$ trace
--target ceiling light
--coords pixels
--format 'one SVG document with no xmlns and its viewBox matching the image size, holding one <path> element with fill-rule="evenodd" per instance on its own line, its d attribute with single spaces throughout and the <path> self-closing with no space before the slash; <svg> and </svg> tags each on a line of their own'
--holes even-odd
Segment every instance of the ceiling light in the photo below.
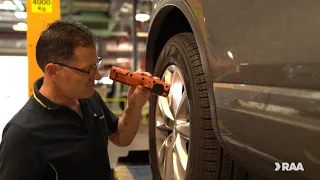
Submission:
<svg viewBox="0 0 320 180">
<path fill-rule="evenodd" d="M 15 25 L 14 24 L 12 28 L 14 29 L 12 30 L 19 31 L 27 31 L 27 24 L 23 22 L 19 22 L 19 23 Z"/>
<path fill-rule="evenodd" d="M 15 12 L 14 14 L 16 18 L 25 19 L 27 18 L 27 13 L 25 12 Z"/>
<path fill-rule="evenodd" d="M 16 10 L 17 6 L 15 5 L 10 1 L 5 0 L 1 5 L 0 3 L 0 9 L 3 10 Z"/>
<path fill-rule="evenodd" d="M 120 11 L 124 13 L 129 13 L 131 11 L 126 7 L 122 7 L 121 6 Z"/>
<path fill-rule="evenodd" d="M 130 50 L 128 49 L 133 48 L 127 43 L 121 43 L 118 45 L 118 49 L 121 50 Z"/>
<path fill-rule="evenodd" d="M 232 52 L 230 51 L 227 52 L 229 57 L 232 59 L 234 59 L 233 56 Z"/>
<path fill-rule="evenodd" d="M 138 15 L 137 13 L 135 17 L 137 21 L 139 21 L 144 22 L 149 20 L 150 19 L 150 15 L 148 14 L 143 13 L 139 13 Z"/>
<path fill-rule="evenodd" d="M 128 62 L 131 60 L 128 58 L 117 58 L 116 62 L 117 60 L 117 63 L 123 63 Z"/>
<path fill-rule="evenodd" d="M 25 9 L 20 0 L 13 0 L 13 1 L 18 8 L 22 11 L 26 10 Z"/>
<path fill-rule="evenodd" d="M 8 6 L 12 6 L 13 4 L 13 2 L 8 0 L 5 0 L 5 2 L 4 0 L 2 4 Z"/>
</svg>

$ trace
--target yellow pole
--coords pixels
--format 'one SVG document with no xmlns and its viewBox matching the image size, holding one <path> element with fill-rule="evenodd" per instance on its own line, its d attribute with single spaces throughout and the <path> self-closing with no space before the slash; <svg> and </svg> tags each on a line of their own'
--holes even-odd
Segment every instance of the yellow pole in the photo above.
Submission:
<svg viewBox="0 0 320 180">
<path fill-rule="evenodd" d="M 35 52 L 36 48 L 36 44 L 41 33 L 46 27 L 50 23 L 56 20 L 60 19 L 60 0 L 26 0 L 27 6 L 26 5 L 27 14 L 27 23 L 28 27 L 27 34 L 27 45 L 28 67 L 28 75 L 29 97 L 33 92 L 33 85 L 36 80 L 42 76 L 43 76 L 43 72 L 41 70 L 37 65 Z"/>
</svg>

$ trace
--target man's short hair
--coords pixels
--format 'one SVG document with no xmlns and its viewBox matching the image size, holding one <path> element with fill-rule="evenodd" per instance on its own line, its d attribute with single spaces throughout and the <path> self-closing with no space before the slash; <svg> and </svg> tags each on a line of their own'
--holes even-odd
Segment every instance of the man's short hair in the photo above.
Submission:
<svg viewBox="0 0 320 180">
<path fill-rule="evenodd" d="M 57 20 L 49 25 L 41 34 L 38 40 L 36 47 L 36 55 L 37 63 L 43 72 L 45 72 L 45 68 L 48 63 L 68 63 L 74 59 L 74 50 L 79 47 L 86 47 L 95 46 L 96 41 L 95 37 L 88 27 L 80 23 L 73 21 L 61 20 Z"/>
</svg>

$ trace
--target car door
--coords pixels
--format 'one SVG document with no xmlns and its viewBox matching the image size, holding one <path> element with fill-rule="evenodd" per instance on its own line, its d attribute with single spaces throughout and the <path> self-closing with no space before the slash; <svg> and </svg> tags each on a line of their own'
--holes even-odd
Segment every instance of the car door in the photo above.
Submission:
<svg viewBox="0 0 320 180">
<path fill-rule="evenodd" d="M 294 177 L 303 177 L 313 179 L 317 179 L 320 175 L 316 170 L 320 163 L 320 146 L 315 144 L 320 137 L 320 55 L 318 38 L 320 31 L 319 11 L 320 1 L 277 1 L 273 0 L 269 1 L 245 0 L 240 1 L 224 0 L 202 0 L 205 23 L 206 37 L 205 42 L 211 71 L 216 107 L 217 124 L 224 143 L 233 156 L 248 169 L 271 178 L 279 178 L 280 173 L 274 173 L 276 168 L 275 163 L 288 163 L 292 168 L 281 168 L 280 171 L 294 171 L 294 167 L 300 163 L 303 165 L 304 173 L 295 173 Z"/>
</svg>

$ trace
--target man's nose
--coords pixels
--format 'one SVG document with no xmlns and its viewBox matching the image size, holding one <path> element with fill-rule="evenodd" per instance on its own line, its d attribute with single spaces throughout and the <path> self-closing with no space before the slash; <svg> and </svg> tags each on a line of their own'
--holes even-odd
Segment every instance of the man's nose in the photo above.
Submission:
<svg viewBox="0 0 320 180">
<path fill-rule="evenodd" d="M 99 69 L 95 69 L 93 76 L 93 79 L 96 80 L 100 80 L 102 77 L 98 70 Z"/>
</svg>

